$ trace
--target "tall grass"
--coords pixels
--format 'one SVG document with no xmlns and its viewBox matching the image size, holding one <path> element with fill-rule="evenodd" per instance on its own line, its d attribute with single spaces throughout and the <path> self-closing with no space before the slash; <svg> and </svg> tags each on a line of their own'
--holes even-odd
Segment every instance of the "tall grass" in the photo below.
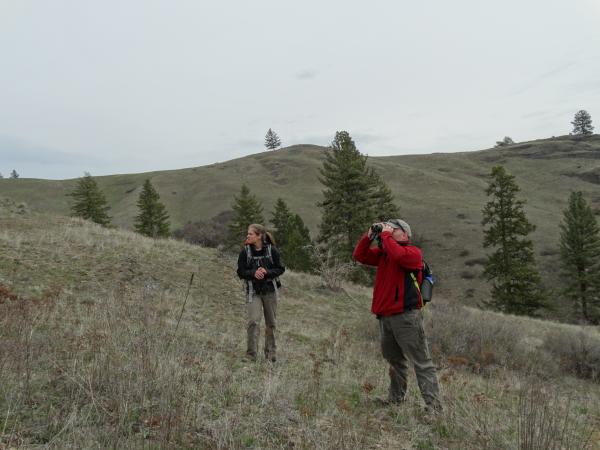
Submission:
<svg viewBox="0 0 600 450">
<path fill-rule="evenodd" d="M 545 389 L 561 401 L 571 398 L 570 406 L 557 408 L 556 413 L 568 415 L 585 430 L 598 430 L 599 384 L 564 375 L 558 360 L 552 369 L 553 351 L 543 347 L 547 329 L 572 330 L 577 329 L 453 306 L 440 300 L 426 310 L 427 324 L 442 390 L 446 412 L 438 418 L 427 417 L 413 376 L 409 382 L 408 400 L 400 407 L 381 407 L 374 399 L 385 395 L 388 383 L 387 368 L 380 354 L 376 319 L 369 313 L 370 289 L 346 284 L 338 291 L 324 289 L 318 277 L 290 272 L 281 278 L 284 286 L 278 312 L 278 362 L 244 363 L 245 319 L 243 294 L 231 261 L 225 255 L 173 241 L 154 241 L 129 233 L 90 226 L 80 221 L 33 216 L 26 219 L 0 220 L 4 232 L 0 233 L 0 406 L 0 448 L 196 448 L 219 449 L 256 448 L 391 448 L 514 449 L 531 426 L 521 397 L 532 376 L 545 379 Z M 184 307 L 191 272 L 196 274 Z"/>
</svg>

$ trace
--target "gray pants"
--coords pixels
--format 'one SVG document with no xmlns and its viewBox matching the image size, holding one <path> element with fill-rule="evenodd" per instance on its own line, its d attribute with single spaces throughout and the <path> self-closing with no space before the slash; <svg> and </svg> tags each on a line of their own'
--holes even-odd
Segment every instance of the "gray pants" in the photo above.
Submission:
<svg viewBox="0 0 600 450">
<path fill-rule="evenodd" d="M 276 318 L 277 300 L 275 292 L 271 293 L 259 294 L 254 293 L 252 302 L 247 305 L 248 320 L 247 327 L 247 354 L 252 357 L 256 357 L 257 354 L 260 326 L 263 314 L 264 314 L 266 326 L 265 331 L 265 343 L 264 347 L 265 357 L 271 360 L 275 360 L 276 356 L 275 330 L 276 326 Z"/>
<path fill-rule="evenodd" d="M 402 402 L 405 398 L 407 387 L 408 363 L 412 361 L 421 394 L 427 406 L 437 411 L 441 410 L 441 404 L 439 394 L 439 389 L 435 367 L 432 361 L 424 330 L 422 313 L 418 308 L 401 314 L 380 318 L 380 333 L 382 354 L 391 366 L 389 371 L 390 383 L 388 399 L 393 402 Z"/>
</svg>

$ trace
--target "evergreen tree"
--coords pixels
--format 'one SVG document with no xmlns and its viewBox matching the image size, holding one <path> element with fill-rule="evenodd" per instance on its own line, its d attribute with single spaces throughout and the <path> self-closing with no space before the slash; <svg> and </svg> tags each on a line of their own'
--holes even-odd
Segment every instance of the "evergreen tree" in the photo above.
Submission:
<svg viewBox="0 0 600 450">
<path fill-rule="evenodd" d="M 540 277 L 534 267 L 535 265 L 532 242 L 525 237 L 536 228 L 527 219 L 523 209 L 524 201 L 516 199 L 516 193 L 520 190 L 514 180 L 514 176 L 509 175 L 502 166 L 495 166 L 491 173 L 492 179 L 486 191 L 487 195 L 492 197 L 483 210 L 482 226 L 489 226 L 484 231 L 484 248 L 492 247 L 496 248 L 495 252 L 486 259 L 484 274 L 488 280 L 493 280 L 491 305 L 504 312 L 525 315 L 532 315 L 545 304 L 543 293 L 540 286 Z"/>
<path fill-rule="evenodd" d="M 265 136 L 265 147 L 270 150 L 274 150 L 281 146 L 281 141 L 278 135 L 277 135 L 270 127 Z"/>
<path fill-rule="evenodd" d="M 499 141 L 496 141 L 496 147 L 501 147 L 510 145 L 514 144 L 514 143 L 513 139 L 508 136 L 505 136 L 503 140 Z"/>
<path fill-rule="evenodd" d="M 248 225 L 255 223 L 264 225 L 265 221 L 263 215 L 263 207 L 257 198 L 252 194 L 247 186 L 243 183 L 239 195 L 234 197 L 232 208 L 234 213 L 234 217 L 228 227 L 229 232 L 228 237 L 228 245 L 231 247 L 238 247 L 244 241 L 247 234 Z"/>
<path fill-rule="evenodd" d="M 583 197 L 582 192 L 572 192 L 569 198 L 569 204 L 564 213 L 563 223 L 560 224 L 560 248 L 562 273 L 565 277 L 566 283 L 564 295 L 573 302 L 576 308 L 580 307 L 580 311 L 584 319 L 589 322 L 597 322 L 599 318 L 597 309 L 600 301 L 600 230 L 591 208 Z"/>
<path fill-rule="evenodd" d="M 309 272 L 313 270 L 312 254 L 309 248 L 311 244 L 310 232 L 299 215 L 297 214 L 290 217 L 288 226 L 285 246 L 282 250 L 283 259 L 287 267 L 294 270 Z"/>
<path fill-rule="evenodd" d="M 400 217 L 399 207 L 395 203 L 391 190 L 380 176 L 372 169 L 369 174 L 373 184 L 372 190 L 373 188 L 372 200 L 371 204 L 375 212 L 375 216 L 378 220 L 383 221 Z"/>
<path fill-rule="evenodd" d="M 19 178 L 20 175 L 19 175 L 15 169 L 14 168 L 11 172 L 10 177 L 11 179 L 15 179 Z"/>
<path fill-rule="evenodd" d="M 292 214 L 284 200 L 280 198 L 278 198 L 275 205 L 274 212 L 273 211 L 271 222 L 274 228 L 275 237 L 278 248 L 282 249 L 286 246 L 289 231 L 288 229 L 292 218 Z"/>
<path fill-rule="evenodd" d="M 573 125 L 573 129 L 571 134 L 576 135 L 581 135 L 585 136 L 593 134 L 594 127 L 592 125 L 592 120 L 590 114 L 584 110 L 580 110 L 575 114 L 574 119 L 571 123 Z"/>
<path fill-rule="evenodd" d="M 86 172 L 83 177 L 79 179 L 73 191 L 67 195 L 73 198 L 74 202 L 71 206 L 71 212 L 73 216 L 82 218 L 86 220 L 90 220 L 98 224 L 105 226 L 109 225 L 111 219 L 108 215 L 109 207 L 103 193 L 99 188 L 95 180 L 90 174 Z"/>
<path fill-rule="evenodd" d="M 322 208 L 322 217 L 320 227 L 320 235 L 318 239 L 333 256 L 342 260 L 350 260 L 354 245 L 376 217 L 372 202 L 374 184 L 371 176 L 371 172 L 367 166 L 367 158 L 358 151 L 348 132 L 344 131 L 339 131 L 326 154 L 323 166 L 320 170 L 320 181 L 326 188 L 323 192 L 324 200 L 317 205 Z"/>
<path fill-rule="evenodd" d="M 282 254 L 286 266 L 294 270 L 309 271 L 312 269 L 312 258 L 310 250 L 306 247 L 311 245 L 310 233 L 301 217 L 297 214 L 292 214 L 284 200 L 280 198 L 276 202 L 271 221 L 274 227 L 275 239 L 278 247 Z"/>
<path fill-rule="evenodd" d="M 135 218 L 134 223 L 134 227 L 137 232 L 146 236 L 154 238 L 164 237 L 168 237 L 170 233 L 170 229 L 169 216 L 166 211 L 164 206 L 160 201 L 160 196 L 151 183 L 149 179 L 146 179 L 137 202 L 139 213 Z"/>
</svg>

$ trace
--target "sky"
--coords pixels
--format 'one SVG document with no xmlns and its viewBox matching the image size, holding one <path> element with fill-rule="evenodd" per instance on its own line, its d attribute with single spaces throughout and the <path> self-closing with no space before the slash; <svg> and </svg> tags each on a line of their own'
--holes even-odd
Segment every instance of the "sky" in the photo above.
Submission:
<svg viewBox="0 0 600 450">
<path fill-rule="evenodd" d="M 583 108 L 591 114 L 596 130 L 600 133 L 600 0 L 429 0 L 414 2 L 399 0 L 305 0 L 301 2 L 281 0 L 101 0 L 0 0 L 0 172 L 6 177 L 14 168 L 22 177 L 60 179 L 79 177 L 89 171 L 93 176 L 201 166 L 264 151 L 264 135 L 270 127 L 280 136 L 284 147 L 295 144 L 329 145 L 338 130 L 348 130 L 362 153 L 375 156 L 482 150 L 509 135 L 515 142 L 569 134 L 574 114 Z"/>
</svg>

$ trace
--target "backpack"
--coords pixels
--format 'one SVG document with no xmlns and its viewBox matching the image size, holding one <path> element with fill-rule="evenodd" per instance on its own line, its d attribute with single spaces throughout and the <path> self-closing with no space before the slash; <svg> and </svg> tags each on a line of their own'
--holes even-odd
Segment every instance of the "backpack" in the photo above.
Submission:
<svg viewBox="0 0 600 450">
<path fill-rule="evenodd" d="M 433 274 L 427 262 L 423 259 L 422 280 L 419 286 L 415 273 L 418 273 L 418 271 L 410 272 L 410 275 L 415 286 L 420 293 L 423 304 L 424 305 L 432 300 L 433 288 L 435 281 Z"/>
<path fill-rule="evenodd" d="M 251 266 L 254 258 L 252 255 L 252 251 L 250 245 L 245 245 L 247 264 L 249 266 Z M 265 249 L 267 250 L 265 251 L 266 255 L 265 256 L 271 265 L 273 264 L 273 259 L 272 255 L 271 244 L 266 244 Z M 281 287 L 281 283 L 278 276 L 272 281 L 275 281 L 277 289 Z"/>
<path fill-rule="evenodd" d="M 433 293 L 433 288 L 435 281 L 432 271 L 427 262 L 423 259 L 422 280 L 420 290 L 423 303 L 427 303 L 431 301 Z"/>
</svg>

